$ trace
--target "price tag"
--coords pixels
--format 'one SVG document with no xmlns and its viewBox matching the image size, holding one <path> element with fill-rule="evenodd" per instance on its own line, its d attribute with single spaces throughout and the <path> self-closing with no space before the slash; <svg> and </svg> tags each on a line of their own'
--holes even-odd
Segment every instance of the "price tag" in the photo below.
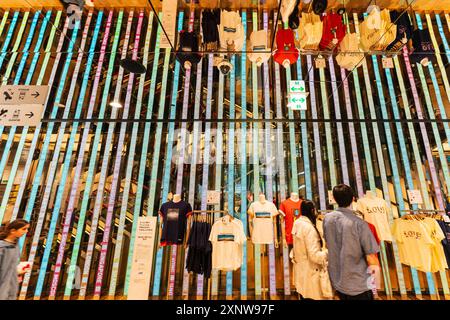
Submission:
<svg viewBox="0 0 450 320">
<path fill-rule="evenodd" d="M 207 204 L 210 205 L 219 205 L 220 203 L 221 192 L 220 191 L 212 190 L 208 190 L 207 193 Z"/>
<path fill-rule="evenodd" d="M 326 62 L 325 58 L 321 57 L 319 57 L 315 59 L 315 65 L 316 69 L 325 69 L 326 67 Z"/>
<path fill-rule="evenodd" d="M 422 196 L 419 190 L 408 190 L 408 197 L 411 204 L 422 204 L 423 202 Z"/>
<path fill-rule="evenodd" d="M 394 67 L 393 59 L 389 57 L 383 57 L 382 60 L 382 64 L 384 69 L 393 69 Z"/>
</svg>

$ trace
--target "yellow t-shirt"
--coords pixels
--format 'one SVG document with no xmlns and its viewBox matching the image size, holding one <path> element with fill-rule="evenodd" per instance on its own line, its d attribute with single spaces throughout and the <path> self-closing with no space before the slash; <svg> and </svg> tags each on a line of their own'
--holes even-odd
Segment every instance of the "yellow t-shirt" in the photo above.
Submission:
<svg viewBox="0 0 450 320">
<path fill-rule="evenodd" d="M 435 241 L 431 237 L 430 231 L 426 224 L 418 221 L 398 219 L 393 223 L 392 232 L 398 244 L 400 260 L 403 264 L 413 267 L 421 271 L 428 272 L 432 270 L 432 250 L 435 245 Z"/>
<path fill-rule="evenodd" d="M 431 237 L 435 244 L 432 250 L 432 259 L 431 272 L 436 272 L 447 269 L 448 267 L 443 247 L 441 242 L 445 237 L 439 225 L 435 219 L 429 218 L 424 218 L 424 223 L 429 230 Z"/>
</svg>

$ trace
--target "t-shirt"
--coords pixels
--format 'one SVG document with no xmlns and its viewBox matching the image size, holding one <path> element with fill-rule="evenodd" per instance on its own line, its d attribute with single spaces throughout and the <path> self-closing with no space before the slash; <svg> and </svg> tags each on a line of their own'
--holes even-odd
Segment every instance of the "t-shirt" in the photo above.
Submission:
<svg viewBox="0 0 450 320">
<path fill-rule="evenodd" d="M 290 29 L 281 29 L 277 31 L 276 40 L 277 48 L 274 54 L 274 60 L 282 66 L 285 60 L 289 61 L 289 64 L 293 64 L 297 62 L 299 56 L 299 52 L 295 44 L 294 32 Z"/>
<path fill-rule="evenodd" d="M 352 210 L 345 208 L 338 208 L 336 211 L 326 214 L 324 220 L 323 229 L 328 249 L 329 258 L 328 269 L 331 282 L 334 289 L 345 294 L 354 296 L 362 293 L 368 290 L 367 283 L 369 276 L 367 272 L 368 265 L 366 259 L 367 255 L 374 254 L 379 252 L 379 247 L 366 222 L 360 218 L 356 216 Z"/>
<path fill-rule="evenodd" d="M 272 55 L 268 46 L 268 36 L 266 30 L 259 30 L 257 31 L 253 31 L 250 36 L 249 47 L 253 52 L 248 53 L 248 57 L 250 61 L 255 62 L 259 66 L 268 61 Z"/>
<path fill-rule="evenodd" d="M 302 200 L 294 201 L 290 198 L 283 201 L 280 205 L 280 211 L 284 214 L 285 226 L 286 240 L 287 244 L 293 244 L 292 230 L 294 222 L 297 218 L 301 216 L 301 206 Z"/>
<path fill-rule="evenodd" d="M 220 44 L 222 49 L 228 50 L 230 45 L 232 51 L 241 51 L 243 47 L 245 37 L 244 30 L 242 23 L 241 18 L 238 11 L 230 11 L 222 10 L 220 19 L 219 32 Z"/>
<path fill-rule="evenodd" d="M 374 225 L 368 222 L 367 222 L 371 231 L 374 236 L 377 243 L 380 244 L 381 241 L 380 240 L 376 231 L 376 229 Z"/>
<path fill-rule="evenodd" d="M 431 218 L 425 218 L 423 221 L 429 229 L 431 237 L 434 241 L 434 245 L 432 249 L 432 261 L 431 272 L 436 272 L 447 269 L 448 265 L 446 259 L 444 250 L 441 241 L 445 239 L 445 236 L 436 220 Z"/>
<path fill-rule="evenodd" d="M 256 201 L 251 204 L 249 208 L 249 212 L 254 213 L 253 221 L 252 242 L 255 244 L 272 244 L 274 240 L 274 230 L 273 217 L 276 216 L 278 212 L 276 206 L 272 202 L 266 201 L 263 203 Z"/>
<path fill-rule="evenodd" d="M 450 223 L 449 223 L 442 221 L 437 221 L 443 232 L 445 236 L 446 237 L 442 240 L 442 244 L 448 265 L 450 265 Z"/>
<path fill-rule="evenodd" d="M 410 57 L 411 62 L 416 63 L 423 63 L 426 58 L 430 62 L 436 62 L 435 49 L 432 42 L 430 33 L 428 29 L 418 30 L 414 30 L 412 35 L 413 51 Z"/>
<path fill-rule="evenodd" d="M 365 196 L 367 197 L 360 198 L 357 203 L 356 209 L 364 214 L 364 219 L 375 226 L 378 235 L 381 241 L 392 241 L 392 237 L 389 224 L 388 217 L 389 209 L 385 200 L 381 198 L 374 197 L 374 198 Z"/>
<path fill-rule="evenodd" d="M 162 216 L 163 222 L 163 227 L 161 239 L 160 241 L 162 245 L 182 244 L 183 243 L 186 230 L 186 225 L 188 216 L 192 213 L 192 209 L 190 204 L 184 201 L 176 202 L 171 201 L 163 204 L 160 209 L 158 213 Z"/>
<path fill-rule="evenodd" d="M 224 217 L 217 220 L 212 227 L 209 239 L 212 244 L 212 268 L 227 271 L 232 271 L 240 268 L 242 261 L 242 244 L 247 240 L 241 223 L 238 222 L 237 219 L 230 220 L 228 217 Z"/>
<path fill-rule="evenodd" d="M 392 232 L 397 242 L 399 251 L 400 261 L 404 264 L 425 272 L 430 272 L 432 268 L 432 257 L 431 250 L 435 243 L 431 237 L 430 232 L 424 223 L 418 221 L 399 219 L 395 219 L 392 229 Z"/>
</svg>

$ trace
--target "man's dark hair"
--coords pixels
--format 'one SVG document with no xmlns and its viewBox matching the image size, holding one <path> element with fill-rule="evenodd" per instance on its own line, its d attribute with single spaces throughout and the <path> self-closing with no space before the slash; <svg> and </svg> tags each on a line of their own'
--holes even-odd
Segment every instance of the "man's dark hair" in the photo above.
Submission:
<svg viewBox="0 0 450 320">
<path fill-rule="evenodd" d="M 340 207 L 349 207 L 352 202 L 354 197 L 354 193 L 353 189 L 349 186 L 344 184 L 339 184 L 333 188 L 333 195 L 334 199 L 339 206 Z"/>
</svg>

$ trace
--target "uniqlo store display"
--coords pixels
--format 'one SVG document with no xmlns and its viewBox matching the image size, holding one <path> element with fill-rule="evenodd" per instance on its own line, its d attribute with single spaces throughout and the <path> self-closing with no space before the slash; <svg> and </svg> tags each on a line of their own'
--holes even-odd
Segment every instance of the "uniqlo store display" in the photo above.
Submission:
<svg viewBox="0 0 450 320">
<path fill-rule="evenodd" d="M 121 8 L 111 1 L 63 0 L 61 6 L 10 8 L 0 0 L 0 68 L 2 79 L 0 115 L 0 291 L 22 300 L 147 299 L 288 300 L 317 299 L 450 300 L 450 148 L 449 106 L 450 6 L 446 1 L 418 1 L 409 7 L 401 3 L 307 0 L 218 3 L 164 0 L 145 8 L 123 0 Z M 29 223 L 28 235 L 17 238 L 14 232 L 6 232 L 10 222 L 20 219 Z M 332 218 L 345 225 L 330 236 L 327 221 Z M 4 268 L 1 257 L 12 248 L 21 256 L 5 254 L 12 268 Z M 342 184 L 352 187 L 351 195 L 338 197 Z M 2 287 L 2 277 L 8 278 L 8 288 Z"/>
</svg>

